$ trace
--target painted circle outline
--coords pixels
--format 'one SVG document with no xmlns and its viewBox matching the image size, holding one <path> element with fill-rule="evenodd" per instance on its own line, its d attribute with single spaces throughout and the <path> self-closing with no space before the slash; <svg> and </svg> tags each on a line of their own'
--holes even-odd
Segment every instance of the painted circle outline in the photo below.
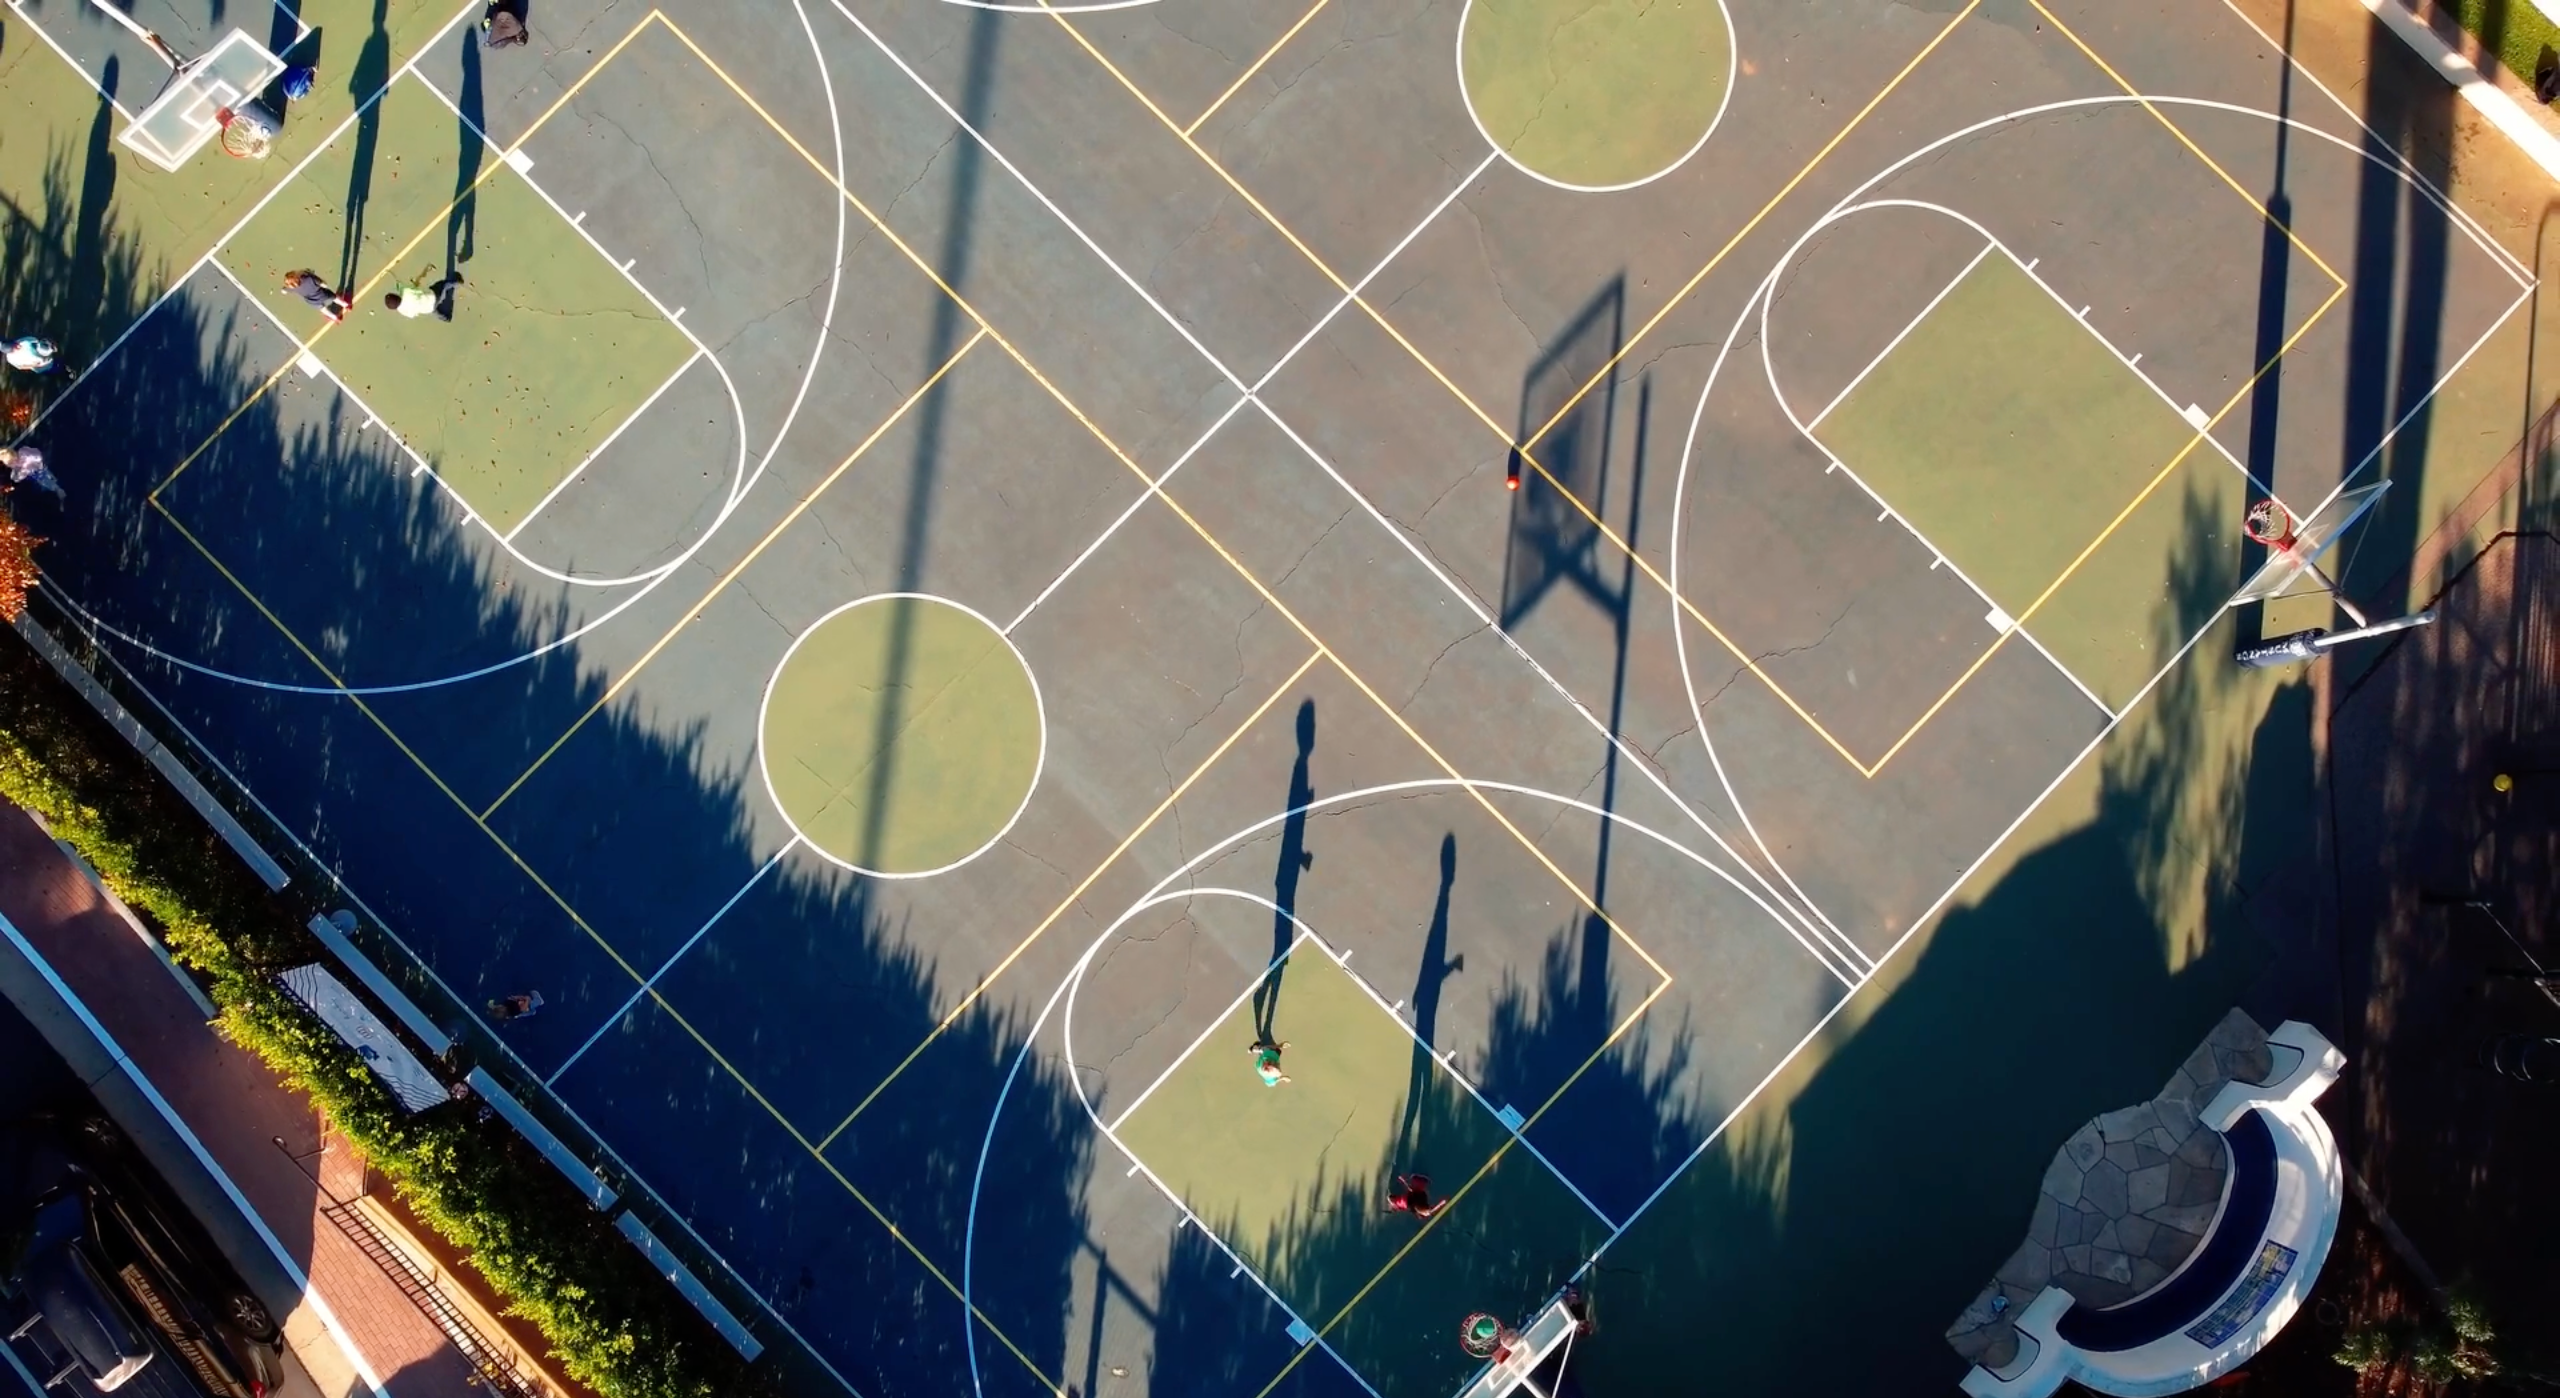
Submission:
<svg viewBox="0 0 2560 1398">
<path fill-rule="evenodd" d="M 1720 785 L 1757 848 L 1791 890 L 1796 883 L 1761 837 L 1722 762 L 1703 712 L 1684 628 L 1679 623 L 1681 544 L 1685 521 L 1685 497 L 1705 408 L 1717 387 L 1736 339 L 1761 303 L 1815 235 L 1868 205 L 1867 193 L 1932 154 L 1960 140 L 2056 114 L 2133 105 L 2179 106 L 2251 118 L 2316 138 L 2387 171 L 2446 214 L 2495 260 L 2509 255 L 2395 151 L 2396 165 L 2369 147 L 2289 115 L 2214 99 L 2129 92 L 2035 104 L 1985 118 L 1932 138 L 1880 168 L 1842 196 L 1780 254 L 1757 283 L 1722 340 L 1687 427 L 1677 461 L 1666 586 L 1674 600 L 1673 652 L 1687 696 L 1695 730 Z M 1906 929 L 1877 963 L 1879 968 L 1938 911 L 1935 906 Z M 2150 692 L 2148 684 L 2123 710 L 2127 712 Z"/>
<path fill-rule="evenodd" d="M 674 559 L 648 572 L 624 579 L 590 581 L 566 578 L 514 550 L 509 540 L 497 540 L 512 557 L 568 586 L 618 587 L 637 581 L 639 589 L 580 626 L 504 659 L 465 671 L 417 680 L 375 685 L 312 685 L 268 680 L 231 672 L 177 654 L 107 622 L 67 592 L 51 593 L 51 600 L 77 619 L 94 644 L 101 634 L 182 671 L 259 692 L 330 698 L 357 698 L 421 692 L 480 679 L 538 659 L 600 631 L 671 578 L 716 536 L 766 473 L 792 431 L 814 385 L 844 285 L 844 261 L 850 218 L 840 198 L 836 204 L 835 244 L 825 312 L 798 388 L 754 469 L 733 475 L 724 505 L 709 525 Z M 802 0 L 791 0 L 808 42 L 828 109 L 839 186 L 843 182 L 844 128 L 831 70 Z M 739 471 L 753 449 L 750 425 L 737 399 L 735 383 L 716 351 L 701 346 L 737 406 Z M 435 38 L 439 43 L 457 21 L 448 21 Z M 458 493 L 447 490 L 445 495 L 468 510 Z"/>
<path fill-rule="evenodd" d="M 1574 193 L 1599 194 L 1629 191 L 1657 181 L 1679 170 L 1704 147 L 1720 127 L 1741 74 L 1737 31 L 1725 0 L 1714 0 L 1728 40 L 1728 81 L 1716 111 L 1705 130 L 1687 150 L 1660 170 L 1632 181 L 1607 185 L 1582 185 L 1560 180 L 1526 166 L 1491 135 L 1474 107 L 1467 86 L 1463 59 L 1466 25 L 1478 0 L 1466 0 L 1459 22 L 1453 62 L 1459 95 L 1472 124 L 1496 155 L 1515 170 L 1548 186 Z M 946 0 L 950 3 L 963 3 L 967 0 Z"/>
<path fill-rule="evenodd" d="M 758 705 L 756 757 L 759 775 L 771 803 L 802 846 L 831 863 L 865 877 L 888 881 L 925 879 L 954 870 L 974 861 L 1006 837 L 1022 815 L 1044 774 L 1048 734 L 1044 699 L 1035 670 L 1006 633 L 982 613 L 954 599 L 928 592 L 895 591 L 871 594 L 839 604 L 804 628 L 773 667 Z M 997 637 L 1014 657 L 1031 688 L 1040 741 L 1031 777 L 1014 810 L 988 839 L 965 856 L 930 870 L 891 872 L 870 869 L 833 854 L 803 831 L 773 789 L 766 752 L 765 730 L 772 693 L 779 678 L 806 640 L 842 613 L 871 603 L 909 598 L 945 605 L 968 615 Z"/>
</svg>

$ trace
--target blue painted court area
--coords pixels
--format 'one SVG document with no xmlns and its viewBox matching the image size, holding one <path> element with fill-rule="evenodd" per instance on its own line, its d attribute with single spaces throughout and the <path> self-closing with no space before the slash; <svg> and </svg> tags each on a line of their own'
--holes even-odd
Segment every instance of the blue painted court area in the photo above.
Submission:
<svg viewBox="0 0 2560 1398">
<path fill-rule="evenodd" d="M 1657 177 L 1609 194 L 1564 188 L 1488 146 L 1457 87 L 1458 6 L 1273 11 L 1236 0 L 1056 14 L 873 0 L 664 9 L 545 0 L 531 52 L 486 53 L 449 27 L 189 268 L 33 424 L 81 486 L 48 533 L 47 622 L 90 643 L 223 771 L 253 825 L 324 865 L 417 992 L 781 1361 L 861 1394 L 1452 1398 L 1477 1370 L 1456 1339 L 1471 1312 L 1522 1319 L 1574 1284 L 1605 1320 L 1575 1362 L 1619 1391 L 1674 1392 L 1706 1353 L 1847 1305 L 1876 1344 L 1790 1349 L 1806 1391 L 1853 1393 L 1953 1362 L 1936 1335 L 1977 1282 L 1965 1251 L 2016 1233 L 1990 1201 L 1914 1223 L 1879 1181 L 1928 1171 L 1785 1113 L 1845 1090 L 1787 1072 L 1890 1017 L 1905 956 L 2037 808 L 2177 685 L 2249 559 L 2221 505 L 2261 490 L 2306 502 L 2374 473 L 2442 375 L 2399 383 L 2376 418 L 2357 230 L 2374 207 L 2442 209 L 2418 177 L 2366 157 L 2345 108 L 2273 110 L 2252 36 L 2203 0 L 2172 5 L 2202 38 L 2168 48 L 2099 6 L 1990 1 L 1826 19 L 1760 0 L 1729 7 L 1741 53 L 1809 45 L 1851 103 L 1744 74 L 1705 144 Z M 2530 277 L 2458 218 L 2432 246 L 2444 373 L 2519 306 Z M 1952 440 L 2001 417 L 2089 426 L 2088 461 L 1981 452 L 1971 475 L 1900 484 L 1874 442 Z M 2026 472 L 2073 527 L 2019 583 L 1937 522 L 1993 517 Z M 357 319 L 340 328 L 274 290 L 267 249 L 343 249 Z M 1940 396 L 1896 344 L 2002 348 L 1953 424 L 1893 405 Z M 376 286 L 422 258 L 467 274 L 452 323 L 389 319 Z M 1904 1226 L 1929 1235 L 1909 1295 L 1867 1296 L 1842 1258 Z M 1426 1221 L 1386 1209 L 1390 1180 L 1421 1169 L 1452 1202 Z M 784 673 L 859 603 L 861 644 Z M 1948 294 L 1996 246 L 2005 296 Z M 1280 1040 L 1291 1082 L 1265 1088 L 1247 1050 Z M 499 1023 L 482 1006 L 536 990 L 540 1013 Z M 1897 1070 L 1970 1082 L 1918 1045 Z"/>
</svg>

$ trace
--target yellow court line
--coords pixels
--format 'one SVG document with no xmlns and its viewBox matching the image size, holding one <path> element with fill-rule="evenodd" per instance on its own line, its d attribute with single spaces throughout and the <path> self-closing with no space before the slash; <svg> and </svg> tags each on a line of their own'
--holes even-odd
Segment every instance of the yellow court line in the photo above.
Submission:
<svg viewBox="0 0 2560 1398">
<path fill-rule="evenodd" d="M 708 68 L 761 118 L 814 169 L 834 187 L 895 246 L 980 326 L 980 335 L 991 339 L 1125 467 L 1151 490 L 1156 490 L 1156 480 L 1073 401 L 1018 347 L 1003 335 L 893 230 L 847 188 L 740 84 L 672 20 L 662 20 L 668 30 L 689 48 Z M 1398 715 L 1311 630 L 1279 604 L 1277 599 L 1193 518 L 1166 496 L 1167 503 L 1228 562 L 1233 569 L 1253 586 L 1312 643 L 1323 657 L 1328 658 L 1421 746 L 1451 776 L 1463 781 L 1463 776 L 1420 739 L 1419 735 Z M 1605 911 L 1592 904 L 1587 894 L 1567 876 L 1498 811 L 1483 794 L 1470 787 L 1471 792 L 1517 840 L 1543 863 L 1592 912 L 1597 916 L 1665 981 L 1670 975 L 1637 940 L 1625 932 Z M 892 1073 L 871 1091 L 821 1142 L 822 1146 L 833 1141 L 923 1052 L 994 979 L 996 972 L 991 972 L 969 998 L 927 1036 Z M 1014 962 L 1042 932 L 1036 930 L 995 969 L 999 973 Z M 1043 929 L 1066 909 L 1063 905 L 1041 924 Z M 1094 877 L 1099 877 L 1101 870 L 1096 870 Z M 500 801 L 507 798 L 503 792 Z"/>
<path fill-rule="evenodd" d="M 1524 1143 L 1526 1132 L 1590 1066 L 1608 1053 L 1618 1040 L 1671 985 L 1665 979 L 1615 1028 L 1601 1046 L 1535 1111 L 1489 1156 L 1487 1162 L 1444 1202 L 1452 1206 L 1495 1168 L 1513 1145 Z M 1340 1326 L 1366 1297 L 1406 1257 L 1446 1212 L 1445 1205 L 1362 1286 L 1316 1332 L 1319 1340 Z M 1301 1345 L 1256 1397 L 1266 1398 L 1315 1346 Z M 1542 1160 L 1545 1169 L 1561 1178 L 1561 1174 Z"/>
<path fill-rule="evenodd" d="M 2267 207 L 2140 91 L 2129 82 L 2040 0 L 2030 0 L 2034 8 L 2104 73 L 2160 122 L 2173 136 L 2245 200 L 2266 222 L 2283 232 L 2289 241 L 2340 288 L 2346 284 L 2344 279 L 2284 221 L 2277 219 Z"/>
<path fill-rule="evenodd" d="M 1799 702 L 1762 669 L 1756 659 L 1684 597 L 1671 590 L 1668 580 L 1562 483 L 1496 420 L 1320 257 L 1107 57 L 1062 13 L 1050 9 L 1051 16 L 1104 68 L 1237 194 L 1448 391 L 1580 511 L 1654 583 L 1660 587 L 1829 746 L 1862 775 L 1872 777 L 1875 771 L 1855 756 Z M 1779 200 L 1796 187 L 1976 9 L 1982 0 L 1971 0 L 1781 189 Z M 1541 434 L 1584 396 L 1718 264 L 1712 259 L 1540 430 Z M 1744 235 L 1737 234 L 1716 257 L 1719 261 Z M 1775 199 L 1751 221 L 1756 225 L 1775 205 Z"/>
<path fill-rule="evenodd" d="M 647 978 L 586 922 L 514 849 L 476 816 L 454 790 L 360 696 L 347 691 L 348 687 L 338 675 L 189 529 L 166 505 L 155 499 L 148 503 L 174 528 L 325 678 L 445 795 L 493 841 L 523 873 L 620 967 L 637 983 L 645 984 Z"/>
<path fill-rule="evenodd" d="M 348 294 L 355 303 L 363 303 L 377 285 L 405 262 L 411 252 L 450 218 L 453 210 L 501 171 L 512 168 L 507 162 L 658 16 L 654 10 L 645 16 L 539 115 L 514 144 L 506 148 L 478 174 L 468 188 L 382 264 L 382 269 Z M 152 502 L 278 384 L 326 336 L 344 322 L 326 320 L 308 341 L 296 341 L 296 351 L 216 426 L 212 433 L 164 476 L 145 497 Z M 387 83 L 375 102 L 386 100 L 391 86 Z"/>
<path fill-rule="evenodd" d="M 1315 0 L 1315 4 L 1290 27 L 1284 34 L 1237 77 L 1203 112 L 1181 131 L 1188 136 L 1208 121 L 1231 98 L 1284 48 L 1325 8 L 1329 0 Z"/>
<path fill-rule="evenodd" d="M 2322 304 L 2235 393 L 2188 442 L 2031 603 L 1956 680 L 1878 761 L 1879 768 L 1906 745 L 2001 648 L 2073 575 L 2082 564 L 2173 474 L 2195 448 L 2207 440 L 2211 429 L 2248 397 L 2258 383 L 2345 293 L 2346 283 L 2340 283 Z"/>
<path fill-rule="evenodd" d="M 1519 444 L 1524 451 L 1540 441 L 1600 383 L 1721 264 L 1723 260 L 1844 142 L 1847 138 L 1931 56 L 1980 5 L 1981 0 L 1971 0 L 1887 82 L 1868 101 L 1794 176 L 1709 258 L 1707 262 L 1634 332 L 1613 356 L 1545 422 Z"/>
<path fill-rule="evenodd" d="M 1326 655 L 1320 647 L 1312 652 L 1266 699 L 1165 797 L 1084 879 L 963 997 L 940 1021 L 818 1144 L 817 1149 L 823 1152 L 893 1082 L 991 988 L 994 983 L 1149 830 Z"/>
<path fill-rule="evenodd" d="M 962 1299 L 968 1310 L 1054 1395 L 1064 1398 L 1069 1389 L 1049 1376 L 948 1277 L 946 1273 L 837 1167 L 733 1064 L 653 986 L 644 986 L 645 993 L 681 1028 L 851 1196 L 956 1299 Z"/>
<path fill-rule="evenodd" d="M 956 1298 L 966 1298 L 936 1264 L 845 1176 L 815 1148 L 789 1119 L 696 1028 L 507 842 L 477 816 L 450 786 L 357 695 L 343 694 L 375 726 L 547 897 L 769 1114 Z M 155 500 L 149 503 L 329 682 L 344 692 L 346 684 L 166 506 Z M 1053 1393 L 1064 1395 L 1065 1389 L 1052 1379 L 988 1317 L 971 1303 L 968 1309 Z"/>
<path fill-rule="evenodd" d="M 494 799 L 476 818 L 486 820 L 602 709 L 609 705 L 653 660 L 826 492 L 990 333 L 982 326 L 814 487 L 809 491 L 657 640 L 607 686 L 602 695 Z"/>
</svg>

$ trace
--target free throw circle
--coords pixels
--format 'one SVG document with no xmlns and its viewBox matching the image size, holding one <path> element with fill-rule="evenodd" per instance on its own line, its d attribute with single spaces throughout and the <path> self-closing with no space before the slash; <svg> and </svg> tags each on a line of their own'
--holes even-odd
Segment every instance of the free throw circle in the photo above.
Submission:
<svg viewBox="0 0 2560 1398">
<path fill-rule="evenodd" d="M 1513 164 L 1547 183 L 1593 193 L 1645 184 L 1679 166 L 1705 142 L 1720 117 L 1732 86 L 1734 39 L 1722 0 L 1469 0 L 1460 25 L 1458 63 L 1462 94 L 1482 135 Z"/>
<path fill-rule="evenodd" d="M 1035 785 L 1046 747 L 1040 694 L 1025 661 L 990 621 L 964 606 L 924 594 L 885 594 L 851 602 L 824 617 L 796 639 L 770 680 L 759 722 L 759 754 L 768 791 L 796 832 L 824 857 L 882 877 L 916 877 L 940 872 L 975 857 L 1012 826 Z"/>
</svg>

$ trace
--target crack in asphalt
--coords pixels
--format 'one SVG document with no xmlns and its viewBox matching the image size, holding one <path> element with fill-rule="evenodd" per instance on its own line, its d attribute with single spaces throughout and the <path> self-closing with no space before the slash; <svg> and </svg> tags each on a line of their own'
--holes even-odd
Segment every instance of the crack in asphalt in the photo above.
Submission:
<svg viewBox="0 0 2560 1398">
<path fill-rule="evenodd" d="M 1710 694 L 1694 707 L 1700 715 L 1733 684 L 1756 666 L 1813 650 L 1824 644 L 1855 609 L 1856 603 L 1855 599 L 1825 626 L 1821 635 L 1811 642 L 1752 655 L 1747 664 L 1737 668 Z"/>
<path fill-rule="evenodd" d="M 610 127 L 641 154 L 651 171 L 665 188 L 670 200 L 683 216 L 694 236 L 693 249 L 706 288 L 713 286 L 712 272 L 705 250 L 712 244 L 699 219 L 692 210 L 676 184 L 660 166 L 653 150 L 610 116 L 599 112 L 590 114 L 590 119 Z"/>
<path fill-rule="evenodd" d="M 1478 635 L 1492 629 L 1489 622 L 1478 622 L 1443 647 L 1426 667 L 1422 676 L 1395 709 L 1400 716 L 1418 695 L 1421 688 L 1425 687 L 1439 663 L 1455 648 Z"/>
</svg>

